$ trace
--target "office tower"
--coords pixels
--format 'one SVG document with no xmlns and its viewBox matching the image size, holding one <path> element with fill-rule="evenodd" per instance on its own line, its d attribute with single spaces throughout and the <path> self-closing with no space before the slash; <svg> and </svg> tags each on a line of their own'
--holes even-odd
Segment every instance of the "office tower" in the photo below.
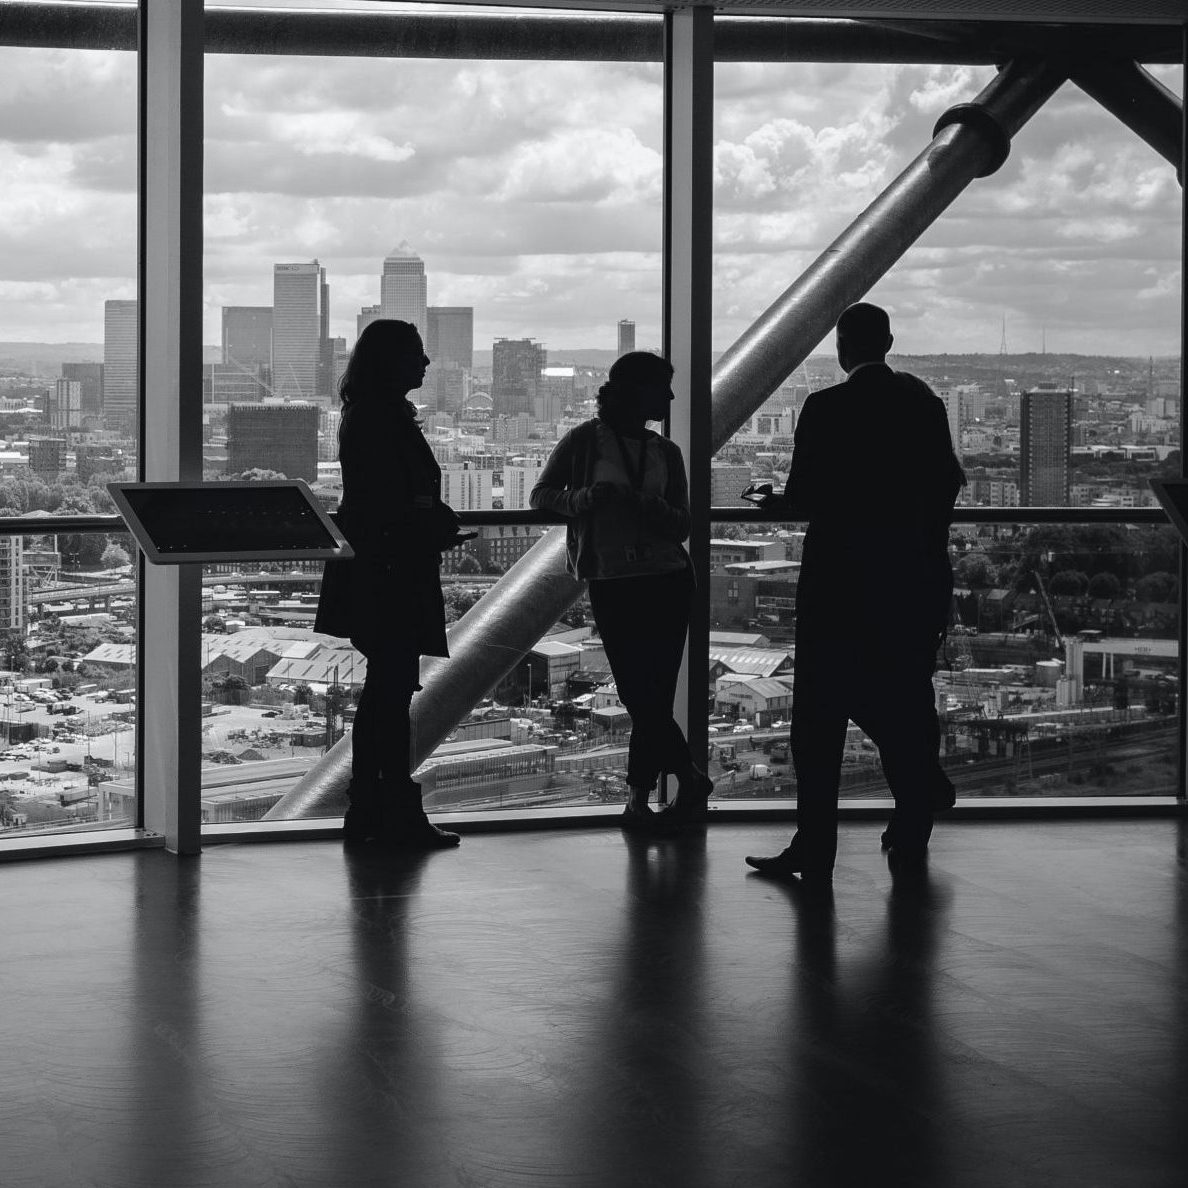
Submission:
<svg viewBox="0 0 1188 1188">
<path fill-rule="evenodd" d="M 304 479 L 313 483 L 317 478 L 319 409 L 314 403 L 235 404 L 229 407 L 227 421 L 228 471 L 232 476 L 254 469 L 277 471 L 290 479 Z"/>
<path fill-rule="evenodd" d="M 216 363 L 203 365 L 203 404 L 224 404 L 262 402 L 269 393 L 261 377 L 261 373 L 268 373 L 268 366 L 247 368 L 237 363 Z"/>
<path fill-rule="evenodd" d="M 935 389 L 937 395 L 941 400 L 945 407 L 952 442 L 956 455 L 961 458 L 961 430 L 963 399 L 963 394 L 960 388 L 954 387 L 940 387 Z"/>
<path fill-rule="evenodd" d="M 1038 388 L 1023 392 L 1020 403 L 1020 501 L 1023 506 L 1067 506 L 1069 502 L 1070 464 L 1073 416 L 1073 392 L 1050 384 L 1041 384 Z"/>
<path fill-rule="evenodd" d="M 536 421 L 555 424 L 560 420 L 565 410 L 573 406 L 575 399 L 576 369 L 570 365 L 565 367 L 544 367 L 541 371 L 533 411 Z"/>
<path fill-rule="evenodd" d="M 752 482 L 750 465 L 742 465 L 711 462 L 711 480 L 710 507 L 751 506 L 746 500 L 741 499 L 741 492 Z"/>
<path fill-rule="evenodd" d="M 618 331 L 617 352 L 618 356 L 634 351 L 636 338 L 635 333 L 636 328 L 634 321 L 624 319 L 618 322 Z"/>
<path fill-rule="evenodd" d="M 80 386 L 81 410 L 82 416 L 102 414 L 103 387 L 103 363 L 62 363 L 61 368 L 61 378 L 78 382 Z"/>
<path fill-rule="evenodd" d="M 426 352 L 435 367 L 456 366 L 469 371 L 473 368 L 473 307 L 439 306 L 427 308 L 427 331 L 425 340 Z"/>
<path fill-rule="evenodd" d="M 381 308 L 378 304 L 377 305 L 363 306 L 356 318 L 356 326 L 357 328 L 356 339 L 360 336 L 367 325 L 381 317 Z"/>
<path fill-rule="evenodd" d="M 381 283 L 380 316 L 386 319 L 395 319 L 409 322 L 416 326 L 424 342 L 427 335 L 427 285 L 424 263 L 405 240 L 384 259 Z"/>
<path fill-rule="evenodd" d="M 0 537 L 0 630 L 11 630 L 24 631 L 26 613 L 24 559 L 24 537 L 17 535 Z"/>
<path fill-rule="evenodd" d="M 129 432 L 134 429 L 137 416 L 138 402 L 138 303 L 134 300 L 107 300 L 104 306 L 104 354 L 102 392 L 102 414 L 106 427 Z"/>
<path fill-rule="evenodd" d="M 273 308 L 264 306 L 233 306 L 222 308 L 222 363 L 226 365 L 238 365 L 247 370 L 271 367 L 273 316 Z"/>
<path fill-rule="evenodd" d="M 504 510 L 521 510 L 529 508 L 529 496 L 539 477 L 546 460 L 542 457 L 516 457 L 503 467 L 504 491 L 503 504 Z"/>
<path fill-rule="evenodd" d="M 493 415 L 508 415 L 524 412 L 535 416 L 535 405 L 540 374 L 547 364 L 547 354 L 544 347 L 530 339 L 515 340 L 500 338 L 494 341 L 492 356 L 492 381 L 491 394 Z"/>
<path fill-rule="evenodd" d="M 331 406 L 334 406 L 339 394 L 340 384 L 350 358 L 350 350 L 347 346 L 345 338 L 337 337 L 331 341 L 332 360 L 331 365 Z"/>
<path fill-rule="evenodd" d="M 493 469 L 479 468 L 469 462 L 452 462 L 441 465 L 441 498 L 456 511 L 490 510 L 494 504 L 492 490 L 494 473 Z"/>
<path fill-rule="evenodd" d="M 429 369 L 421 392 L 413 395 L 414 400 L 419 403 L 423 401 L 430 410 L 452 414 L 459 413 L 464 407 L 469 391 L 469 372 L 464 368 L 455 364 L 438 365 L 435 361 Z"/>
<path fill-rule="evenodd" d="M 303 400 L 328 397 L 329 377 L 327 338 L 328 318 L 328 287 L 325 280 L 325 269 L 315 260 L 309 263 L 281 263 L 274 265 L 274 292 L 272 342 L 272 384 L 274 395 L 285 398 Z"/>
<path fill-rule="evenodd" d="M 52 429 L 76 429 L 81 426 L 82 412 L 82 385 L 79 381 L 62 378 L 56 381 L 54 389 L 49 393 L 47 413 L 48 426 Z"/>
<path fill-rule="evenodd" d="M 30 438 L 28 445 L 29 451 L 29 467 L 37 476 L 49 480 L 56 480 L 66 469 L 66 440 L 62 438 L 44 438 Z"/>
</svg>

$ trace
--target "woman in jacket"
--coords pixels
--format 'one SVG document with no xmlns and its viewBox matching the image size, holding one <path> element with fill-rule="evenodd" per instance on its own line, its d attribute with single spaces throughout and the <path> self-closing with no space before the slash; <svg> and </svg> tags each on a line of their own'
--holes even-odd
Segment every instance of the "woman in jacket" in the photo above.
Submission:
<svg viewBox="0 0 1188 1188">
<path fill-rule="evenodd" d="M 665 419 L 672 399 L 672 365 L 652 353 L 632 352 L 615 361 L 598 398 L 599 416 L 572 429 L 555 447 L 530 497 L 531 507 L 555 512 L 567 517 L 568 569 L 588 582 L 591 607 L 621 700 L 633 720 L 627 772 L 628 796 L 623 822 L 627 828 L 658 829 L 704 821 L 712 782 L 692 761 L 687 741 L 671 713 L 688 625 L 693 584 L 692 566 L 683 545 L 690 525 L 687 477 L 679 447 L 645 427 L 647 422 Z M 676 774 L 679 786 L 674 804 L 656 814 L 647 801 L 661 771 Z"/>
<path fill-rule="evenodd" d="M 432 849 L 458 845 L 460 836 L 434 827 L 422 808 L 420 787 L 410 779 L 410 702 L 419 685 L 420 656 L 447 656 L 439 553 L 459 541 L 457 516 L 440 498 L 440 469 L 416 421 L 416 408 L 407 395 L 422 385 L 429 362 L 415 325 L 383 318 L 364 327 L 339 385 L 343 411 L 338 434 L 343 491 L 337 519 L 356 556 L 346 567 L 346 630 L 315 626 L 348 634 L 352 644 L 367 658 L 367 672 L 352 728 L 352 775 L 343 837 L 350 842 L 373 840 L 401 848 Z M 328 608 L 319 604 L 319 622 Z M 322 604 L 330 594 L 324 584 Z"/>
</svg>

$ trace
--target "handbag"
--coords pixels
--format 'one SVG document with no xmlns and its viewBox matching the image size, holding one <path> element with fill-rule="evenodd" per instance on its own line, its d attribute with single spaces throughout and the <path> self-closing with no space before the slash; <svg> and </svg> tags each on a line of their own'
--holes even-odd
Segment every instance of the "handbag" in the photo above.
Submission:
<svg viewBox="0 0 1188 1188">
<path fill-rule="evenodd" d="M 355 559 L 331 559 L 324 563 L 321 587 L 314 625 L 314 632 L 345 638 L 349 638 L 352 633 L 352 591 Z"/>
</svg>

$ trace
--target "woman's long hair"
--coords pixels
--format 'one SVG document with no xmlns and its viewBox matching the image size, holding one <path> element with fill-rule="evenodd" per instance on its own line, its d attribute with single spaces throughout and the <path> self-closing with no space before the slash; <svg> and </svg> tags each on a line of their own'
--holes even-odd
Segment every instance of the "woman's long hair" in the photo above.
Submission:
<svg viewBox="0 0 1188 1188">
<path fill-rule="evenodd" d="M 419 332 L 413 324 L 395 319 L 378 319 L 365 326 L 356 343 L 339 384 L 339 394 L 345 411 L 353 405 L 379 400 L 391 400 L 391 378 L 394 359 L 403 353 L 416 353 L 419 359 L 424 349 Z M 409 419 L 415 421 L 417 414 L 416 405 L 405 397 L 402 403 Z"/>
<path fill-rule="evenodd" d="M 600 387 L 597 395 L 598 417 L 611 426 L 623 419 L 635 397 L 636 386 L 659 382 L 670 385 L 675 370 L 665 358 L 649 352 L 635 351 L 623 355 L 613 363 L 609 371 L 607 382 Z"/>
</svg>

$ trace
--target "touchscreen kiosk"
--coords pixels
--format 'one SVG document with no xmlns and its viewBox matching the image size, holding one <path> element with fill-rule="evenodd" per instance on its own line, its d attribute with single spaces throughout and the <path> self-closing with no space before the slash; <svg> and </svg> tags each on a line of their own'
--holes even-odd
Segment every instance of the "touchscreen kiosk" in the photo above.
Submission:
<svg viewBox="0 0 1188 1188">
<path fill-rule="evenodd" d="M 268 481 L 110 483 L 106 486 L 147 560 L 156 565 L 345 559 L 353 555 L 350 546 L 302 480 Z"/>
<path fill-rule="evenodd" d="M 1188 479 L 1151 479 L 1150 485 L 1180 536 L 1182 541 L 1188 545 Z"/>
</svg>

